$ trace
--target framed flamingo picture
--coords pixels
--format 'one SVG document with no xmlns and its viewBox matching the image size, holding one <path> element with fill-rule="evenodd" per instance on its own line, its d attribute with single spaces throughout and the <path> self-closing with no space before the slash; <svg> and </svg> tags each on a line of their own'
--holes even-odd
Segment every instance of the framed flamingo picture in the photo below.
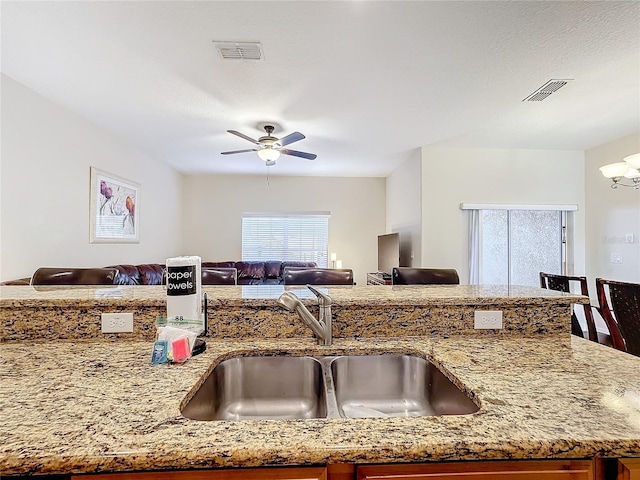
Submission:
<svg viewBox="0 0 640 480">
<path fill-rule="evenodd" d="M 90 243 L 139 243 L 139 208 L 140 188 L 139 184 L 95 168 L 91 166 L 90 173 Z"/>
</svg>

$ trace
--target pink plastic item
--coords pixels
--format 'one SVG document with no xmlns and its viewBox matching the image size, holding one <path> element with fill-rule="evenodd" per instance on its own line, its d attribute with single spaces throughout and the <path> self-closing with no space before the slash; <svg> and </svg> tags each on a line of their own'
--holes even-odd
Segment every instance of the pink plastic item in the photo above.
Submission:
<svg viewBox="0 0 640 480">
<path fill-rule="evenodd" d="M 176 340 L 172 342 L 172 348 L 173 362 L 180 363 L 186 361 L 191 355 L 188 338 L 184 337 Z"/>
</svg>

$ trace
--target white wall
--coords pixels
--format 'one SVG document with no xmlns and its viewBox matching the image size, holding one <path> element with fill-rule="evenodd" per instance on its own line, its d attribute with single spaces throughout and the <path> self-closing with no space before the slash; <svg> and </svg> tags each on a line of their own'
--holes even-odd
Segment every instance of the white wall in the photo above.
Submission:
<svg viewBox="0 0 640 480">
<path fill-rule="evenodd" d="M 353 269 L 356 283 L 360 285 L 366 285 L 366 272 L 377 271 L 377 236 L 385 231 L 385 178 L 279 177 L 256 176 L 190 175 L 184 177 L 183 190 L 183 226 L 185 233 L 183 245 L 186 254 L 199 255 L 207 261 L 241 260 L 241 219 L 244 212 L 293 212 L 330 211 L 329 234 L 329 252 L 336 252 L 344 267 Z"/>
<path fill-rule="evenodd" d="M 584 274 L 585 210 L 584 153 L 579 151 L 487 149 L 428 147 L 422 148 L 422 267 L 453 268 L 458 270 L 462 283 L 468 283 L 468 223 L 467 214 L 460 210 L 460 203 L 558 204 L 578 204 L 578 211 L 574 213 L 575 247 L 573 258 L 573 274 Z"/>
<path fill-rule="evenodd" d="M 401 265 L 406 266 L 420 267 L 422 257 L 422 215 L 421 194 L 422 190 L 421 179 L 421 149 L 416 149 L 408 160 L 404 162 L 387 177 L 386 182 L 386 233 L 400 233 L 401 251 Z"/>
<path fill-rule="evenodd" d="M 620 162 L 625 156 L 640 152 L 640 132 L 622 138 L 590 150 L 586 151 L 586 200 L 587 210 L 586 231 L 587 273 L 591 297 L 595 302 L 595 278 L 599 277 L 621 281 L 640 282 L 640 190 L 620 187 L 614 190 L 610 188 L 611 181 L 602 176 L 598 168 L 606 164 Z M 611 254 L 622 254 L 622 264 L 611 263 Z M 626 234 L 633 234 L 633 243 L 625 243 Z"/>
<path fill-rule="evenodd" d="M 2 136 L 0 174 L 0 280 L 7 280 L 30 276 L 39 266 L 104 266 L 117 263 L 163 262 L 166 258 L 180 253 L 181 180 L 181 176 L 158 162 L 144 155 L 98 127 L 46 99 L 7 76 L 1 75 L 1 92 Z M 89 244 L 89 182 L 90 165 L 141 184 L 139 209 L 140 219 L 140 242 L 136 244 Z"/>
</svg>

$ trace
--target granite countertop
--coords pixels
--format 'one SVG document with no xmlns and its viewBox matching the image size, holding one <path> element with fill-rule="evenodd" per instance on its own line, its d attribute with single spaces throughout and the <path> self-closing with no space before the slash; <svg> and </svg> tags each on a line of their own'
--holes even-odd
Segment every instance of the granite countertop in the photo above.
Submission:
<svg viewBox="0 0 640 480">
<path fill-rule="evenodd" d="M 335 303 L 345 305 L 360 304 L 368 307 L 402 305 L 457 305 L 474 304 L 530 305 L 543 304 L 551 299 L 557 304 L 588 303 L 587 297 L 547 289 L 518 286 L 437 285 L 400 286 L 362 286 L 346 287 L 342 286 L 320 287 L 329 292 Z M 88 305 L 106 305 L 116 303 L 121 306 L 140 304 L 148 306 L 164 306 L 166 302 L 166 291 L 163 286 L 104 286 L 98 287 L 76 286 L 0 286 L 0 306 L 7 308 L 35 307 L 40 305 L 70 307 Z M 314 295 L 303 286 L 263 285 L 246 285 L 242 286 L 208 286 L 203 287 L 212 306 L 242 305 L 273 306 L 275 301 L 286 289 L 291 290 L 304 299 L 315 299 Z"/>
<path fill-rule="evenodd" d="M 503 328 L 499 334 L 525 336 L 548 335 L 568 332 L 571 304 L 589 302 L 587 297 L 538 288 L 522 287 L 449 285 L 387 286 L 319 287 L 332 297 L 333 332 L 335 337 L 348 338 L 403 336 L 444 336 L 452 334 L 476 335 L 473 313 L 477 310 L 499 310 L 503 312 Z M 134 314 L 134 334 L 115 334 L 110 337 L 130 340 L 149 341 L 155 337 L 154 323 L 157 317 L 166 315 L 166 290 L 160 286 L 81 287 L 0 287 L 0 343 L 40 339 L 49 341 L 86 339 L 101 337 L 101 313 L 126 312 Z M 311 337 L 313 332 L 289 312 L 277 306 L 276 300 L 286 289 L 281 285 L 252 285 L 232 287 L 204 287 L 208 300 L 208 337 L 234 339 L 241 337 L 285 339 Z M 289 287 L 313 312 L 317 307 L 317 300 L 312 292 L 303 286 Z"/>
<path fill-rule="evenodd" d="M 336 339 L 332 347 L 320 347 L 311 339 L 222 340 L 208 339 L 207 351 L 182 365 L 149 365 L 151 343 L 131 341 L 24 342 L 0 344 L 0 473 L 57 473 L 264 465 L 302 465 L 349 462 L 395 462 L 511 458 L 583 458 L 597 455 L 640 456 L 640 359 L 567 334 L 533 338 L 453 336 L 449 338 Z M 471 415 L 403 418 L 223 421 L 200 422 L 186 419 L 180 415 L 180 404 L 204 375 L 218 363 L 229 356 L 278 352 L 293 355 L 404 352 L 431 358 L 480 403 L 480 411 Z"/>
</svg>

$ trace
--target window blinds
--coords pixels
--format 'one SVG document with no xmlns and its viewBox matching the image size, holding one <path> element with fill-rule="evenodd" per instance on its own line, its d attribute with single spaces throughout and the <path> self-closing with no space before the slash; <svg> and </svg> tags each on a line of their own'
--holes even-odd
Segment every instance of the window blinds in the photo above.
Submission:
<svg viewBox="0 0 640 480">
<path fill-rule="evenodd" d="M 271 214 L 244 214 L 242 220 L 242 259 L 246 261 L 259 261 L 270 260 L 316 262 L 319 267 L 326 268 L 328 264 L 328 228 L 329 214 L 289 214 L 285 215 Z"/>
</svg>

